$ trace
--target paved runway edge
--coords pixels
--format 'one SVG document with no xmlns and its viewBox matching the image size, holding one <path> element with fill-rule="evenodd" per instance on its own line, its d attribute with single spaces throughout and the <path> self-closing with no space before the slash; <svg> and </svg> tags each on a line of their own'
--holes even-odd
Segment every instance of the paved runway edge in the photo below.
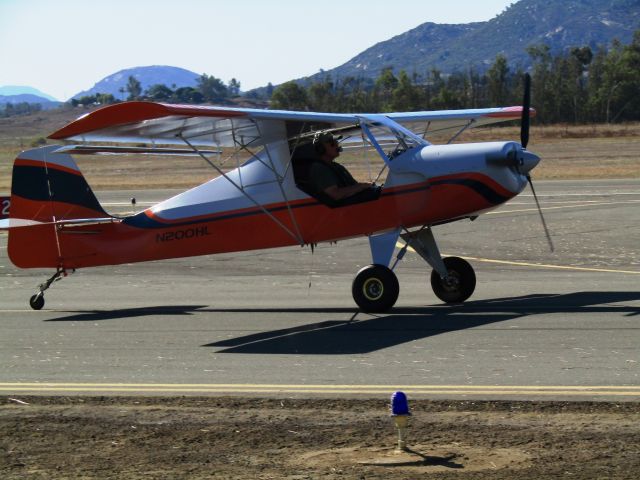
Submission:
<svg viewBox="0 0 640 480">
<path fill-rule="evenodd" d="M 387 394 L 396 390 L 402 390 L 413 397 L 438 396 L 489 396 L 499 398 L 507 398 L 519 396 L 590 397 L 634 397 L 640 399 L 640 386 L 538 386 L 524 385 L 520 386 L 418 385 L 289 385 L 267 384 L 154 384 L 94 383 L 0 383 L 0 391 L 9 394 L 23 393 L 46 394 L 143 394 L 147 393 L 173 395 L 206 394 L 223 394 L 246 395 L 274 394 L 295 395 L 305 394 L 318 395 L 328 394 L 333 395 L 378 395 Z"/>
</svg>

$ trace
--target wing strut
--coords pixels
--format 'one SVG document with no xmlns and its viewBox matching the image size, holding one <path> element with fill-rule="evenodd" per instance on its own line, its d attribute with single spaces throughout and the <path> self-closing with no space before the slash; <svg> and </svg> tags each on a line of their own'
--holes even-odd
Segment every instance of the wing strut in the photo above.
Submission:
<svg viewBox="0 0 640 480">
<path fill-rule="evenodd" d="M 281 193 L 287 207 L 287 210 L 293 226 L 295 227 L 297 237 L 296 238 L 299 243 L 304 247 L 304 242 L 297 222 L 294 214 L 291 208 L 290 203 L 284 190 L 282 186 L 282 183 L 284 179 L 283 177 L 279 175 L 272 158 L 269 148 L 269 144 L 265 143 L 264 149 L 268 159 L 271 166 L 271 170 L 273 171 Z M 262 137 L 262 133 L 259 126 L 258 122 L 253 121 L 260 137 Z M 291 163 L 291 157 L 288 162 Z"/>
<path fill-rule="evenodd" d="M 450 144 L 460 135 L 467 129 L 473 125 L 474 122 L 475 124 L 475 119 L 472 119 L 465 125 L 456 133 L 448 140 L 447 144 Z"/>
<path fill-rule="evenodd" d="M 177 137 L 179 138 L 221 175 L 232 185 L 237 189 L 250 201 L 255 205 L 281 228 L 302 246 L 304 246 L 304 242 L 300 235 L 297 235 L 293 232 L 279 220 L 270 212 L 250 195 L 239 185 L 235 182 L 224 172 L 204 155 L 182 135 L 178 133 Z"/>
</svg>

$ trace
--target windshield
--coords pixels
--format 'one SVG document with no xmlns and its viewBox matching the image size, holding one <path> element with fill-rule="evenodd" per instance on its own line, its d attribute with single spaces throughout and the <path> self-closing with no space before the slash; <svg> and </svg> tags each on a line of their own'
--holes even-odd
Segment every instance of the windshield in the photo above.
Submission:
<svg viewBox="0 0 640 480">
<path fill-rule="evenodd" d="M 430 143 L 418 136 L 406 128 L 383 115 L 367 115 L 361 117 L 362 121 L 361 126 L 364 133 L 386 163 L 387 163 L 402 153 L 413 148 L 426 146 Z"/>
</svg>

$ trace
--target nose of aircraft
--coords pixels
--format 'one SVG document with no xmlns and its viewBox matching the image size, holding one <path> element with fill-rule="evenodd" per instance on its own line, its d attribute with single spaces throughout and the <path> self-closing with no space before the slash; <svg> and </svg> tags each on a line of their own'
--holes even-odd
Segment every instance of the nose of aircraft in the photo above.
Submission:
<svg viewBox="0 0 640 480">
<path fill-rule="evenodd" d="M 529 173 L 532 169 L 536 167 L 540 161 L 540 157 L 533 153 L 523 149 L 522 152 L 521 164 L 519 169 L 521 173 L 525 174 Z"/>
</svg>

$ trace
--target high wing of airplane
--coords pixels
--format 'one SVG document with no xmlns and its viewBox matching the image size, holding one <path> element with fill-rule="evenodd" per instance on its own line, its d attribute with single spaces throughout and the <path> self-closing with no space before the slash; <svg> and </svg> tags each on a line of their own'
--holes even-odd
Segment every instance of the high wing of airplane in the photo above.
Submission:
<svg viewBox="0 0 640 480">
<path fill-rule="evenodd" d="M 49 138 L 68 142 L 64 145 L 49 145 L 20 153 L 13 165 L 10 218 L 0 225 L 9 229 L 8 252 L 11 261 L 20 268 L 54 268 L 56 273 L 41 285 L 29 302 L 34 310 L 44 307 L 44 293 L 54 281 L 80 268 L 298 245 L 310 245 L 367 235 L 372 253 L 372 264 L 359 270 L 352 284 L 352 296 L 362 311 L 379 312 L 390 309 L 398 299 L 399 285 L 393 270 L 410 245 L 433 269 L 430 282 L 436 295 L 445 302 L 463 302 L 473 293 L 476 281 L 472 266 L 460 257 L 441 258 L 433 232 L 434 225 L 475 217 L 511 199 L 523 190 L 540 158 L 526 149 L 529 119 L 536 112 L 529 107 L 527 87 L 523 107 L 378 114 L 339 114 L 131 102 L 116 104 L 91 112 L 51 134 Z M 133 215 L 118 218 L 105 212 L 73 159 L 74 154 L 116 154 L 195 155 L 208 163 L 219 174 L 213 179 Z M 380 160 L 384 182 L 339 202 L 309 188 L 309 166 L 323 159 L 311 139 L 327 131 L 340 139 L 343 148 L 362 148 Z M 434 145 L 426 139 L 434 132 L 451 131 L 453 139 L 466 128 L 521 118 L 522 124 L 521 141 Z M 243 153 L 248 160 L 231 171 L 225 171 L 216 159 L 229 150 Z M 391 266 L 393 254 L 400 238 L 405 244 Z"/>
</svg>

